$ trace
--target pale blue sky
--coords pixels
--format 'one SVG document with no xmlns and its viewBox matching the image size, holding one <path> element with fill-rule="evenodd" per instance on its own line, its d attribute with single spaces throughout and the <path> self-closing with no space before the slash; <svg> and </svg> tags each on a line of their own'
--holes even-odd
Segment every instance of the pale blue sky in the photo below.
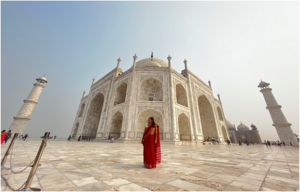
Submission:
<svg viewBox="0 0 300 192">
<path fill-rule="evenodd" d="M 188 59 L 188 68 L 205 82 L 211 80 L 215 97 L 220 92 L 226 118 L 237 126 L 241 121 L 248 126 L 252 123 L 258 127 L 262 140 L 267 139 L 274 140 L 278 138 L 262 95 L 257 87 L 260 79 L 270 83 L 276 98 L 296 134 L 299 127 L 299 2 L 1 2 L 1 55 L 1 77 L 1 107 L 2 129 L 8 129 L 17 113 L 31 90 L 36 78 L 45 75 L 48 81 L 32 114 L 25 131 L 31 136 L 41 136 L 46 130 L 59 137 L 67 137 L 71 130 L 83 90 L 88 91 L 93 77 L 97 80 L 116 67 L 118 57 L 122 58 L 120 66 L 124 71 L 131 67 L 135 52 L 139 60 L 150 56 L 152 50 L 155 57 L 165 60 L 170 53 L 173 67 L 179 72 L 184 68 L 183 59 Z"/>
</svg>

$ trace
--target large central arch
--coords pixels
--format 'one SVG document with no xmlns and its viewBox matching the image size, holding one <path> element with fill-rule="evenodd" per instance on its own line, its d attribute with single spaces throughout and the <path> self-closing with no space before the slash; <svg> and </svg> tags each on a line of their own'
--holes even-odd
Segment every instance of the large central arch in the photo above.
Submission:
<svg viewBox="0 0 300 192">
<path fill-rule="evenodd" d="M 163 138 L 163 118 L 161 114 L 157 111 L 152 109 L 148 109 L 140 113 L 138 119 L 136 130 L 138 133 L 138 137 L 142 137 L 141 134 L 142 133 L 144 132 L 145 128 L 148 124 L 148 119 L 149 117 L 153 117 L 155 121 L 156 124 L 159 125 L 160 137 L 161 141 Z"/>
<path fill-rule="evenodd" d="M 189 140 L 189 141 L 191 140 L 191 136 L 190 123 L 188 117 L 183 113 L 179 115 L 178 118 L 179 131 L 180 135 L 180 140 Z"/>
<path fill-rule="evenodd" d="M 162 101 L 163 99 L 162 83 L 158 80 L 153 78 L 148 78 L 150 79 L 146 79 L 141 83 L 139 100 L 142 101 Z"/>
<path fill-rule="evenodd" d="M 82 134 L 82 136 L 88 136 L 94 138 L 96 137 L 97 130 L 99 122 L 101 115 L 103 105 L 104 101 L 104 96 L 102 93 L 98 93 L 94 98 L 90 104 L 90 106 L 87 115 L 84 127 Z"/>
<path fill-rule="evenodd" d="M 207 98 L 203 95 L 198 98 L 198 105 L 200 114 L 201 122 L 203 133 L 204 138 L 206 141 L 208 136 L 210 140 L 212 137 L 217 138 L 218 138 L 218 134 L 216 124 L 214 115 L 211 104 L 210 103 Z"/>
<path fill-rule="evenodd" d="M 113 116 L 111 120 L 110 126 L 109 135 L 115 137 L 113 138 L 119 139 L 121 135 L 122 124 L 123 122 L 123 117 L 122 113 L 118 111 L 119 112 L 116 112 Z"/>
</svg>

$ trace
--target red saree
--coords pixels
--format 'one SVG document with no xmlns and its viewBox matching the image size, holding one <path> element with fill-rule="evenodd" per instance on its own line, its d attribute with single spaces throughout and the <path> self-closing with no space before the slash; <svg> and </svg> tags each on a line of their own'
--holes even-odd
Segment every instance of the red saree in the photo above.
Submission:
<svg viewBox="0 0 300 192">
<path fill-rule="evenodd" d="M 1 133 L 1 145 L 3 143 L 6 136 L 7 132 L 3 132 L 5 133 Z"/>
<path fill-rule="evenodd" d="M 143 139 L 144 153 L 143 151 L 144 157 L 144 164 L 146 168 L 156 168 L 156 165 L 160 163 L 161 163 L 161 150 L 160 143 L 159 130 L 159 126 L 157 125 L 154 127 L 151 125 L 150 126 L 146 128 L 144 132 Z M 156 135 L 157 137 L 157 142 L 155 145 L 155 141 Z M 155 133 L 155 129 L 157 129 L 157 135 Z M 153 132 L 153 128 L 154 130 L 154 134 L 150 134 Z"/>
</svg>

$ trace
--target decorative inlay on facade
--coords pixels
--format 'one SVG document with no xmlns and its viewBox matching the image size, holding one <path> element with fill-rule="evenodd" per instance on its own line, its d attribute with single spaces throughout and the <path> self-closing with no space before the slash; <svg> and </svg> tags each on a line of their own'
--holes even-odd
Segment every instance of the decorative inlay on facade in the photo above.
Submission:
<svg viewBox="0 0 300 192">
<path fill-rule="evenodd" d="M 138 109 L 138 114 L 139 114 L 144 111 L 148 109 L 152 109 L 157 111 L 161 113 L 163 116 L 164 114 L 164 112 L 163 107 L 153 106 L 139 106 Z"/>
<path fill-rule="evenodd" d="M 107 82 L 112 80 L 113 76 L 110 77 L 106 79 L 101 80 L 103 81 L 98 81 L 92 85 L 91 91 L 93 91 L 97 89 L 101 86 Z"/>
<path fill-rule="evenodd" d="M 141 82 L 145 79 L 151 78 L 155 78 L 161 81 L 162 83 L 163 81 L 163 75 L 141 75 L 140 78 L 140 82 Z"/>
</svg>

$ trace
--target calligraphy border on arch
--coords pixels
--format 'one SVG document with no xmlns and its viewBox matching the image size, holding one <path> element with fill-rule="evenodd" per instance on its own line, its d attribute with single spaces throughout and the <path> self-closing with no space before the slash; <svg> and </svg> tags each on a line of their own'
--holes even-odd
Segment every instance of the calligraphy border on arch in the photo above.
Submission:
<svg viewBox="0 0 300 192">
<path fill-rule="evenodd" d="M 186 92 L 187 90 L 187 85 L 178 79 L 174 77 L 173 80 L 174 86 L 175 88 L 177 84 L 181 84 L 184 88 Z"/>
<path fill-rule="evenodd" d="M 157 79 L 162 82 L 163 82 L 163 75 L 141 75 L 140 77 L 140 81 L 141 83 L 144 79 L 153 78 Z"/>
<path fill-rule="evenodd" d="M 128 78 L 124 79 L 118 82 L 117 85 L 117 89 L 120 85 L 120 84 L 124 83 L 128 84 Z"/>
<path fill-rule="evenodd" d="M 107 89 L 108 85 L 106 85 L 101 87 L 97 89 L 95 89 L 92 93 L 92 98 L 94 98 L 94 96 L 100 92 L 105 96 Z"/>
<path fill-rule="evenodd" d="M 122 114 L 124 117 L 124 109 L 125 111 L 124 107 L 121 108 L 113 109 L 112 111 L 112 115 L 110 116 L 114 117 L 112 116 L 117 112 L 123 113 Z"/>
<path fill-rule="evenodd" d="M 186 111 L 179 108 L 176 108 L 177 117 L 177 119 L 179 115 L 183 113 L 190 119 L 190 117 L 189 112 Z"/>
</svg>

